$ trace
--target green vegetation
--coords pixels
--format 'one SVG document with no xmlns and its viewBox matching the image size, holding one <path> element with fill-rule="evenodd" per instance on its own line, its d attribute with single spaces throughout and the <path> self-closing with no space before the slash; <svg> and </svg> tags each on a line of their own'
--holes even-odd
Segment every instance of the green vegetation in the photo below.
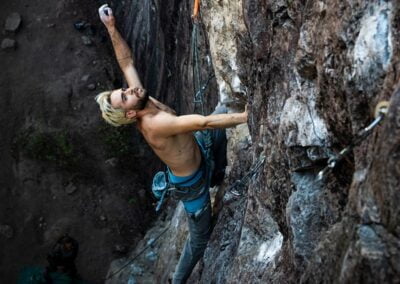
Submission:
<svg viewBox="0 0 400 284">
<path fill-rule="evenodd" d="M 132 159 L 135 154 L 135 149 L 133 141 L 133 133 L 132 126 L 122 126 L 117 128 L 111 126 L 105 125 L 100 128 L 99 134 L 105 147 L 105 154 L 106 158 L 118 158 L 118 160 Z"/>
<path fill-rule="evenodd" d="M 80 161 L 80 152 L 74 144 L 73 144 L 71 136 L 67 131 L 45 132 L 29 129 L 20 133 L 14 140 L 14 148 L 13 146 L 14 157 L 18 152 L 30 159 L 55 163 L 60 168 L 71 171 L 75 171 L 79 167 Z"/>
</svg>

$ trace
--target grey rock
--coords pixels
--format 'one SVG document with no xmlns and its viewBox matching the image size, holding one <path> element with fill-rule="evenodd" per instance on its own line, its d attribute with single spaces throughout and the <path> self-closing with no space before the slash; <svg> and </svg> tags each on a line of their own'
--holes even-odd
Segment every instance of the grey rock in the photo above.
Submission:
<svg viewBox="0 0 400 284">
<path fill-rule="evenodd" d="M 7 239 L 11 239 L 14 235 L 14 231 L 12 227 L 8 225 L 0 225 L 0 235 L 6 238 Z"/>
<path fill-rule="evenodd" d="M 126 254 L 128 251 L 128 247 L 120 244 L 116 244 L 114 247 L 114 252 L 116 252 L 122 254 Z"/>
<path fill-rule="evenodd" d="M 11 32 L 16 32 L 19 28 L 21 24 L 22 20 L 20 15 L 17 13 L 11 13 L 6 20 L 5 26 L 5 30 Z"/>
<path fill-rule="evenodd" d="M 85 29 L 86 27 L 86 22 L 84 21 L 77 21 L 79 22 L 75 22 L 74 25 L 75 29 L 79 31 L 81 31 Z"/>
<path fill-rule="evenodd" d="M 106 216 L 102 215 L 101 214 L 100 219 L 102 222 L 103 222 L 107 220 Z"/>
<path fill-rule="evenodd" d="M 77 188 L 74 184 L 70 183 L 69 183 L 65 190 L 66 193 L 70 195 L 74 193 L 75 191 L 76 193 Z"/>
<path fill-rule="evenodd" d="M 84 45 L 89 46 L 91 46 L 93 44 L 91 39 L 87 36 L 82 36 L 81 38 Z"/>
<path fill-rule="evenodd" d="M 16 41 L 12 39 L 6 38 L 2 41 L 1 46 L 1 47 L 3 50 L 10 49 L 15 49 L 17 44 L 16 45 Z"/>
<path fill-rule="evenodd" d="M 90 76 L 91 75 L 87 74 L 83 76 L 82 75 L 81 81 L 87 82 L 89 80 Z"/>
<path fill-rule="evenodd" d="M 154 261 L 157 259 L 157 254 L 153 251 L 149 251 L 146 255 L 146 259 L 148 259 L 148 260 L 153 262 Z"/>
<path fill-rule="evenodd" d="M 111 158 L 107 160 L 106 159 L 105 163 L 107 166 L 114 167 L 117 165 L 118 161 L 118 159 L 116 158 Z"/>
<path fill-rule="evenodd" d="M 93 84 L 89 84 L 87 87 L 88 90 L 92 91 L 96 89 L 96 85 L 92 83 Z"/>
</svg>

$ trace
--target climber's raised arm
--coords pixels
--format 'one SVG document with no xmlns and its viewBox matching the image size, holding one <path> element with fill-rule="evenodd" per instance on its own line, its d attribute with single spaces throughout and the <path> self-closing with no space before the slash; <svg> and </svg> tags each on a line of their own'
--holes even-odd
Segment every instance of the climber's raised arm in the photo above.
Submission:
<svg viewBox="0 0 400 284">
<path fill-rule="evenodd" d="M 131 51 L 129 47 L 117 29 L 115 23 L 115 18 L 113 15 L 112 9 L 108 7 L 108 4 L 103 4 L 99 9 L 99 15 L 101 20 L 106 27 L 112 42 L 113 47 L 115 52 L 116 58 L 120 67 L 129 86 L 129 87 L 134 88 L 136 87 L 143 88 L 141 83 L 136 69 L 134 66 Z"/>
</svg>

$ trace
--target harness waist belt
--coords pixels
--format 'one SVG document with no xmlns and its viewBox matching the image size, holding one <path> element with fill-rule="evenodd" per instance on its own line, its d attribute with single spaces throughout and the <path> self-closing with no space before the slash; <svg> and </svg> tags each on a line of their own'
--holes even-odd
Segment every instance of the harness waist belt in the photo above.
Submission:
<svg viewBox="0 0 400 284">
<path fill-rule="evenodd" d="M 173 184 L 172 182 L 173 187 L 169 189 L 172 193 L 172 196 L 177 199 L 184 201 L 188 201 L 196 199 L 202 195 L 205 192 L 206 188 L 206 183 L 207 183 L 206 179 L 203 175 L 199 180 L 192 185 L 188 186 L 181 186 L 178 184 Z"/>
</svg>

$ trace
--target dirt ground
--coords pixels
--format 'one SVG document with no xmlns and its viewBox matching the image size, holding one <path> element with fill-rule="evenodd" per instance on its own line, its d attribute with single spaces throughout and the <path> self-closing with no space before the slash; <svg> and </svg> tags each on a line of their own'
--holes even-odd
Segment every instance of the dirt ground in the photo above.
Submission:
<svg viewBox="0 0 400 284">
<path fill-rule="evenodd" d="M 99 92 L 114 87 L 122 82 L 113 59 L 109 41 L 97 15 L 97 9 L 103 2 L 92 0 L 83 1 L 73 0 L 52 1 L 36 0 L 3 0 L 0 5 L 1 40 L 8 38 L 18 41 L 15 50 L 0 50 L 1 71 L 0 76 L 0 123 L 1 127 L 0 152 L 1 159 L 0 186 L 0 283 L 15 283 L 19 271 L 25 266 L 45 266 L 47 253 L 57 238 L 66 232 L 79 241 L 80 249 L 76 264 L 82 277 L 92 283 L 102 283 L 111 261 L 127 253 L 143 235 L 154 216 L 148 186 L 154 158 L 147 147 L 130 149 L 125 140 L 141 143 L 141 139 L 131 128 L 116 133 L 102 122 L 93 97 Z M 22 16 L 22 23 L 17 32 L 6 32 L 3 27 L 7 18 L 14 11 Z M 86 23 L 80 31 L 73 25 L 82 21 Z M 56 144 L 56 155 L 52 151 L 51 142 Z M 115 154 L 106 148 L 114 146 Z"/>
</svg>

